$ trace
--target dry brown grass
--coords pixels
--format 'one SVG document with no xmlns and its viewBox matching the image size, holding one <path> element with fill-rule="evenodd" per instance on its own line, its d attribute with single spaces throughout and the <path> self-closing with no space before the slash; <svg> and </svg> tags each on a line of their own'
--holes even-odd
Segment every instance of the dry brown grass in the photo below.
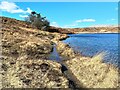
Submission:
<svg viewBox="0 0 120 90">
<path fill-rule="evenodd" d="M 3 22 L 3 26 L 1 31 L 2 35 L 2 54 L 3 56 L 1 62 L 2 60 L 2 71 L 1 75 L 2 79 L 1 83 L 4 85 L 0 86 L 0 88 L 67 88 L 68 86 L 68 81 L 66 77 L 65 78 L 61 71 L 61 65 L 58 63 L 48 60 L 46 60 L 52 51 L 53 47 L 53 43 L 51 39 L 53 39 L 57 40 L 61 39 L 62 35 L 59 34 L 46 32 L 47 31 L 43 31 L 36 29 L 34 29 L 28 26 L 23 22 L 17 21 L 13 19 L 12 19 L 5 18 L 5 22 Z M 49 67 L 49 68 L 46 67 L 50 66 Z"/>
<path fill-rule="evenodd" d="M 115 66 L 108 64 L 102 62 L 104 61 L 102 61 L 105 54 L 106 53 L 101 53 L 97 55 L 96 55 L 92 58 L 83 57 L 79 57 L 79 56 L 71 60 L 68 60 L 66 63 L 67 67 L 68 65 L 69 70 L 71 70 L 74 76 L 77 77 L 77 78 L 80 82 L 83 87 L 90 88 L 114 88 L 118 87 L 118 69 L 114 67 Z"/>
</svg>

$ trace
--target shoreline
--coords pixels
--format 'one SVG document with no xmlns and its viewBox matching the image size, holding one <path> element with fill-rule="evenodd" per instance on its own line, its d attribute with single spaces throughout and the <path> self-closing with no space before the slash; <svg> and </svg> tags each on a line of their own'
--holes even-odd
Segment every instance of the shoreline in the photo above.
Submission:
<svg viewBox="0 0 120 90">
<path fill-rule="evenodd" d="M 118 67 L 114 66 L 114 65 L 102 62 L 102 54 L 100 55 L 95 56 L 91 58 L 92 57 L 85 57 L 81 55 L 77 54 L 74 55 L 76 56 L 71 57 L 73 56 L 71 56 L 65 60 L 62 61 L 64 64 L 69 70 L 73 76 L 74 78 L 74 75 L 77 79 L 76 83 L 77 82 L 81 82 L 81 84 L 77 83 L 78 86 L 81 87 L 86 87 L 86 85 L 83 83 L 87 83 L 87 89 L 88 88 L 94 88 L 92 87 L 96 88 L 100 87 L 105 88 L 109 88 L 114 87 L 114 88 L 119 86 L 119 83 L 117 83 L 118 79 L 117 78 L 119 74 L 118 73 L 119 70 Z M 90 79 L 90 82 L 86 82 L 82 81 L 85 80 L 83 79 L 89 77 L 94 79 L 97 80 L 98 78 L 96 76 L 96 72 L 100 73 L 101 70 L 101 73 L 104 72 L 103 76 L 101 77 L 99 74 L 98 77 L 100 76 L 102 81 L 102 77 L 105 77 L 109 80 L 111 80 L 111 77 L 107 77 L 106 76 L 108 72 L 108 75 L 111 74 L 109 75 L 113 74 L 113 79 L 115 76 L 116 80 L 114 82 L 116 83 L 115 87 L 114 84 L 112 87 L 112 84 L 107 86 L 108 85 L 103 86 L 99 86 L 99 83 L 102 83 L 100 82 L 98 82 L 98 86 L 95 85 L 94 87 L 94 81 L 93 83 Z M 94 74 L 90 75 L 92 74 L 89 74 L 89 72 L 86 72 L 85 76 L 81 76 L 80 74 L 80 77 L 78 73 L 78 76 L 76 73 L 80 72 L 81 74 L 85 71 L 83 69 L 82 71 L 83 66 L 86 71 L 89 68 L 92 73 Z M 67 52 L 67 50 L 70 55 L 69 48 L 71 52 L 71 48 L 68 47 L 69 49 L 66 48 L 64 52 Z M 64 57 L 70 56 L 66 54 L 66 56 L 63 52 L 63 54 L 59 54 Z M 92 67 L 91 69 L 91 66 L 96 68 L 94 71 Z M 106 81 L 106 84 L 110 83 L 108 82 L 110 81 Z M 107 70 L 109 69 L 111 70 L 106 72 L 106 70 Z M 80 64 L 81 62 L 84 63 L 86 64 Z M 77 70 L 74 69 L 77 68 Z M 73 53 L 72 51 L 71 53 Z M 58 51 L 59 53 L 59 50 Z M 82 77 L 84 78 L 81 78 Z"/>
<path fill-rule="evenodd" d="M 73 80 L 74 81 L 75 81 L 77 85 L 77 86 L 85 88 L 114 88 L 119 87 L 118 79 L 117 78 L 119 74 L 118 73 L 119 70 L 118 67 L 117 67 L 112 64 L 104 63 L 102 59 L 103 56 L 102 53 L 98 55 L 92 57 L 88 57 L 84 56 L 79 53 L 75 53 L 75 52 L 70 46 L 66 44 L 61 41 L 57 41 L 55 42 L 57 46 L 57 50 L 60 55 L 61 56 L 66 59 L 61 62 L 66 66 L 67 69 L 68 67 L 68 75 L 70 72 L 70 77 L 72 74 Z M 109 75 L 113 74 L 113 78 L 108 76 Z M 92 74 L 87 73 L 89 72 L 88 68 L 89 70 L 90 68 L 90 72 L 92 72 Z M 92 82 L 90 78 L 94 78 Z M 81 75 L 77 74 L 78 72 L 82 74 Z M 99 78 L 102 82 L 103 81 L 103 83 L 101 82 L 99 82 Z M 108 83 L 111 82 L 112 79 L 112 83 L 113 84 L 110 84 Z M 104 81 L 104 80 L 105 79 L 109 80 L 108 81 Z M 95 72 L 101 73 L 100 75 Z M 93 67 L 96 68 L 94 71 Z M 113 83 L 117 83 L 116 84 L 115 86 Z M 103 77 L 107 77 L 106 78 L 103 79 Z M 85 77 L 87 81 L 84 81 L 85 79 Z M 97 83 L 99 85 L 96 85 L 96 81 Z M 88 76 L 89 78 L 88 80 L 87 80 Z M 104 82 L 106 83 L 104 86 Z M 74 69 L 77 68 L 77 70 Z M 102 33 L 105 34 L 107 33 Z M 83 64 L 80 63 L 82 62 Z M 86 82 L 89 81 L 91 82 Z M 91 34 L 90 32 L 89 34 Z M 98 32 L 97 34 L 99 34 Z M 110 32 L 109 34 L 111 34 Z M 115 32 L 114 34 L 116 34 Z M 92 69 L 91 67 L 92 65 Z M 83 68 L 84 66 L 84 70 Z M 86 73 L 84 73 L 85 71 Z M 95 83 L 94 81 L 95 79 Z M 103 73 L 105 74 L 102 74 Z M 85 75 L 82 75 L 83 74 Z"/>
<path fill-rule="evenodd" d="M 91 58 L 95 56 L 96 55 L 101 54 L 99 53 L 104 53 L 102 52 L 96 53 L 95 55 L 91 56 L 83 55 L 79 52 L 75 50 L 71 47 L 69 48 L 72 48 L 75 53 L 76 54 L 83 57 L 87 57 Z M 78 33 L 76 34 L 71 34 L 69 35 L 73 35 L 82 34 L 80 35 L 85 34 L 120 34 L 118 33 Z M 117 65 L 107 62 L 108 63 L 104 62 L 104 59 L 103 62 L 107 64 L 111 64 L 116 67 L 120 69 L 120 67 Z M 67 38 L 63 40 L 66 40 L 68 38 L 72 37 L 67 34 L 69 37 L 65 37 Z M 65 44 L 68 46 L 69 46 L 69 44 L 62 42 Z M 103 58 L 104 58 L 104 57 L 103 56 Z"/>
<path fill-rule="evenodd" d="M 73 79 L 74 82 L 81 87 L 86 88 L 100 88 L 98 87 L 106 88 L 104 87 L 111 88 L 118 87 L 117 81 L 117 77 L 118 73 L 117 72 L 117 68 L 114 67 L 110 65 L 107 65 L 101 61 L 101 57 L 99 56 L 93 58 L 87 57 L 85 57 L 77 53 L 68 45 L 62 42 L 61 40 L 68 38 L 67 34 L 53 33 L 35 29 L 23 22 L 15 21 L 17 20 L 7 18 L 7 21 L 4 17 L 5 20 L 1 21 L 3 22 L 2 33 L 2 56 L 3 54 L 2 61 L 2 84 L 3 88 L 12 88 L 10 87 L 17 88 L 28 88 L 32 87 L 39 88 L 71 88 L 69 79 L 71 78 L 71 75 L 77 79 L 77 81 Z M 65 60 L 62 61 L 61 64 L 52 60 L 47 60 L 48 56 L 49 56 L 53 49 L 53 43 L 57 44 L 56 45 L 56 48 L 60 56 L 62 56 Z M 63 70 L 62 69 L 62 64 L 66 66 L 69 70 L 67 74 L 66 72 L 67 77 L 66 78 L 63 72 L 65 71 Z M 14 23 L 16 23 L 16 26 L 14 26 Z M 103 82 L 105 82 L 105 86 L 104 84 Z M 96 87 L 96 83 L 98 84 Z M 77 83 L 80 82 L 81 84 Z M 111 84 L 108 83 L 111 82 Z M 95 74 L 98 73 L 100 74 Z"/>
<path fill-rule="evenodd" d="M 73 33 L 76 34 L 120 34 L 119 32 L 80 32 L 78 33 Z"/>
<path fill-rule="evenodd" d="M 82 83 L 82 85 L 78 83 L 78 82 L 80 82 L 85 79 L 84 78 L 91 77 L 91 78 L 96 78 L 97 81 L 96 74 L 95 74 L 95 76 L 92 74 L 92 75 L 87 75 L 87 76 L 85 76 L 85 77 L 83 76 L 84 78 L 77 78 L 77 77 L 81 77 L 76 74 L 77 72 L 81 72 L 82 75 L 82 72 L 85 72 L 81 69 L 80 68 L 85 67 L 87 71 L 87 68 L 90 68 L 90 69 L 92 73 L 96 73 L 96 71 L 100 73 L 100 71 L 99 71 L 100 69 L 97 69 L 97 68 L 99 68 L 99 66 L 104 69 L 101 69 L 101 72 L 105 72 L 104 74 L 103 77 L 105 77 L 108 72 L 108 76 L 110 74 L 110 75 L 113 74 L 114 77 L 116 78 L 116 82 L 114 81 L 116 83 L 117 86 L 115 86 L 113 85 L 113 86 L 109 85 L 107 86 L 105 85 L 105 86 L 99 86 L 99 83 L 98 86 L 94 86 L 94 82 L 89 82 L 87 88 L 92 88 L 95 87 L 95 88 L 102 87 L 102 88 L 105 88 L 106 87 L 106 88 L 111 88 L 111 87 L 118 87 L 119 85 L 117 82 L 118 80 L 117 78 L 119 74 L 118 74 L 119 68 L 116 66 L 112 64 L 107 63 L 103 62 L 102 57 L 105 56 L 103 55 L 104 53 L 101 53 L 97 55 L 92 57 L 87 57 L 80 54 L 80 53 L 77 53 L 77 55 L 71 47 L 69 47 L 70 46 L 62 42 L 62 41 L 59 41 L 59 43 L 57 44 L 57 49 L 60 55 L 63 57 L 65 57 L 66 58 L 67 57 L 67 59 L 62 61 L 64 64 L 69 69 L 69 72 L 71 72 L 72 75 L 73 75 L 73 77 L 76 77 L 77 79 L 74 80 L 78 80 L 76 81 L 77 82 L 77 84 L 79 87 L 84 87 L 84 84 L 85 82 L 83 81 L 84 83 Z M 93 68 L 90 67 L 92 63 L 94 68 L 95 66 L 96 70 L 92 70 Z M 110 71 L 107 71 L 107 73 L 106 73 L 106 71 L 103 70 L 108 70 L 108 69 L 111 69 L 113 72 Z M 86 64 L 83 64 L 83 67 L 82 64 L 80 64 L 81 60 L 83 63 L 86 63 Z M 110 77 L 106 77 L 108 80 L 110 80 Z M 74 71 L 75 68 L 79 68 L 79 69 L 78 69 Z M 93 84 L 93 86 L 89 85 L 90 83 Z M 106 84 L 109 83 L 106 81 Z M 87 74 L 87 72 L 86 73 L 85 75 Z M 90 65 L 90 66 L 87 65 Z M 81 71 L 78 71 L 81 70 Z M 86 84 L 85 87 L 86 87 Z M 65 53 L 65 52 L 67 52 Z M 89 61 L 89 60 L 91 60 Z M 79 66 L 80 65 L 80 67 Z M 78 67 L 77 67 L 78 66 Z M 97 70 L 98 70 L 98 71 Z M 88 73 L 89 74 L 89 73 Z M 99 75 L 98 75 L 99 76 Z M 87 82 L 86 82 L 87 83 Z M 100 82 L 99 82 L 100 83 Z"/>
<path fill-rule="evenodd" d="M 72 47 L 70 47 L 71 50 L 72 48 L 75 54 L 75 56 L 85 57 L 88 58 L 92 58 L 96 56 L 97 55 L 101 54 L 102 52 L 97 54 L 93 56 L 87 56 L 83 55 L 79 52 L 75 51 Z M 113 64 L 111 64 L 113 67 L 118 68 L 120 69 L 120 68 Z M 107 63 L 102 60 L 102 62 L 106 64 L 110 64 L 111 63 Z M 65 46 L 69 46 L 70 45 L 63 42 L 65 44 L 67 45 Z M 59 47 L 59 46 L 58 45 L 58 47 Z M 64 56 L 63 55 L 63 57 L 64 57 Z M 63 61 L 64 63 L 64 60 Z M 66 60 L 65 59 L 65 61 L 66 61 Z"/>
</svg>

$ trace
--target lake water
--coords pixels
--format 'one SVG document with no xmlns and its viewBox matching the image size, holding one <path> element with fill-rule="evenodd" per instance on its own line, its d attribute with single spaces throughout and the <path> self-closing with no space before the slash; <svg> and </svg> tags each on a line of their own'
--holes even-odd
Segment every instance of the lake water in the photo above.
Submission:
<svg viewBox="0 0 120 90">
<path fill-rule="evenodd" d="M 91 57 L 102 52 L 106 52 L 106 55 L 104 57 L 104 62 L 108 63 L 107 62 L 114 64 L 118 66 L 118 37 L 120 34 L 71 34 L 69 35 L 70 37 L 63 41 L 64 43 L 69 44 L 69 46 L 73 48 L 76 52 L 80 52 L 81 54 L 85 56 L 89 56 Z"/>
<path fill-rule="evenodd" d="M 53 50 L 49 56 L 48 58 L 49 60 L 53 60 L 57 62 L 59 62 L 63 59 L 62 58 L 57 51 L 56 46 L 56 44 L 53 45 Z"/>
</svg>

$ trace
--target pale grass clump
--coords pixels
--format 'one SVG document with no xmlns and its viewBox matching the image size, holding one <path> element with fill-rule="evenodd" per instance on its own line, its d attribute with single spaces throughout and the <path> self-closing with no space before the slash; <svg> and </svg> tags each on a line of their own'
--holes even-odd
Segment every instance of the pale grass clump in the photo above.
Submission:
<svg viewBox="0 0 120 90">
<path fill-rule="evenodd" d="M 98 54 L 91 58 L 87 57 L 79 57 L 81 56 L 76 57 L 71 60 L 66 61 L 66 64 L 70 70 L 77 79 L 79 82 L 80 87 L 91 88 L 114 88 L 118 87 L 118 69 L 114 66 L 110 64 L 103 63 L 103 59 L 106 54 L 104 53 L 106 52 L 101 52 L 103 53 Z"/>
<path fill-rule="evenodd" d="M 98 54 L 97 54 L 94 56 L 93 56 L 91 60 L 97 62 L 101 62 L 102 64 L 103 60 L 104 56 L 105 58 L 106 52 L 102 52 Z"/>
</svg>

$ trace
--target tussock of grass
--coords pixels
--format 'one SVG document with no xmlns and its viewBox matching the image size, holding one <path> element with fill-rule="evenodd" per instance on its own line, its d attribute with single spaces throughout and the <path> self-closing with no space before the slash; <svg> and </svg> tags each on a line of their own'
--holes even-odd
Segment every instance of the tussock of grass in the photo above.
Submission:
<svg viewBox="0 0 120 90">
<path fill-rule="evenodd" d="M 102 52 L 102 53 L 96 55 L 92 58 L 82 57 L 79 56 L 71 60 L 68 60 L 66 63 L 68 67 L 75 77 L 77 77 L 77 78 L 81 84 L 81 87 L 90 88 L 115 88 L 119 86 L 118 83 L 118 69 L 113 66 L 114 65 L 103 63 L 103 59 L 106 54 L 104 53 L 106 52 Z"/>
<path fill-rule="evenodd" d="M 102 63 L 104 58 L 106 54 L 105 52 L 100 52 L 102 53 L 99 53 L 94 56 L 93 56 L 91 60 L 97 62 L 101 62 Z"/>
</svg>

